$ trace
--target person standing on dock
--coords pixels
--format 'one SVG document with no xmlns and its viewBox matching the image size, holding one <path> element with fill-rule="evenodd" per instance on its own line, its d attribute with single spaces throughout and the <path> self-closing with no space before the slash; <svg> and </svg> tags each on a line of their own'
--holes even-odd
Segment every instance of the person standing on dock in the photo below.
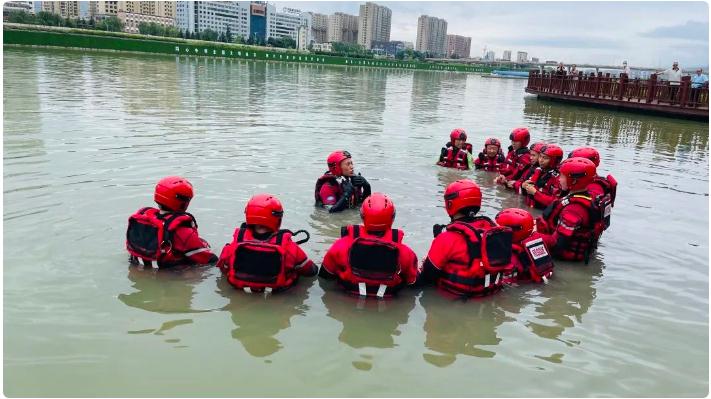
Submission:
<svg viewBox="0 0 711 399">
<path fill-rule="evenodd" d="M 704 71 L 700 68 L 698 68 L 695 73 L 691 78 L 691 88 L 692 102 L 697 103 L 699 98 L 700 90 L 704 86 L 708 87 L 708 82 L 709 80 L 707 76 L 702 73 Z"/>
<path fill-rule="evenodd" d="M 678 65 L 678 62 L 674 61 L 672 68 L 666 70 L 660 73 L 665 75 L 666 79 L 669 83 L 670 89 L 670 97 L 669 99 L 672 103 L 676 101 L 676 97 L 679 90 L 682 72 Z"/>
<path fill-rule="evenodd" d="M 628 65 L 627 61 L 623 61 L 623 66 L 621 74 L 622 73 L 623 73 L 627 75 L 628 79 L 631 78 L 631 71 Z"/>
</svg>

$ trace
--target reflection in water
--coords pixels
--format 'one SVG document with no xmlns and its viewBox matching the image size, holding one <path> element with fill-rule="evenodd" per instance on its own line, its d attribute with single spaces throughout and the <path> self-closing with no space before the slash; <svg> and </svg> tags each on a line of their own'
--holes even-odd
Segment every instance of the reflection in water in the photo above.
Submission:
<svg viewBox="0 0 711 399">
<path fill-rule="evenodd" d="M 128 306 L 152 312 L 165 314 L 180 313 L 200 313 L 206 312 L 210 310 L 199 310 L 191 309 L 195 286 L 202 282 L 209 274 L 206 267 L 182 266 L 166 269 L 145 269 L 131 265 L 128 271 L 128 278 L 133 283 L 132 287 L 138 291 L 127 294 L 119 294 L 118 299 Z"/>
<path fill-rule="evenodd" d="M 707 123 L 652 116 L 632 114 L 624 112 L 604 111 L 594 108 L 540 100 L 534 97 L 526 97 L 524 103 L 524 117 L 528 124 L 532 126 L 558 127 L 551 140 L 565 143 L 571 131 L 577 132 L 576 145 L 600 145 L 611 146 L 617 144 L 632 144 L 639 149 L 650 144 L 656 152 L 674 153 L 687 153 L 695 160 L 704 159 L 707 155 L 709 132 Z M 582 131 L 588 131 L 587 141 L 583 143 L 578 138 Z"/>
<path fill-rule="evenodd" d="M 486 358 L 493 358 L 496 354 L 492 347 L 498 345 L 501 341 L 497 334 L 497 329 L 503 322 L 515 320 L 506 316 L 506 310 L 517 314 L 521 304 L 507 297 L 505 308 L 499 305 L 496 297 L 476 298 L 466 301 L 441 295 L 433 289 L 428 289 L 421 295 L 420 302 L 426 313 L 426 319 L 424 325 L 426 336 L 425 344 L 426 348 L 438 354 L 424 353 L 423 357 L 425 361 L 438 367 L 446 367 L 455 362 L 457 355 L 463 355 Z M 505 291 L 497 295 L 506 295 Z"/>
<path fill-rule="evenodd" d="M 547 299 L 535 308 L 538 313 L 536 318 L 540 322 L 530 321 L 526 324 L 536 335 L 548 339 L 559 340 L 566 328 L 570 328 L 582 322 L 582 317 L 591 307 L 596 295 L 595 283 L 602 277 L 603 263 L 597 259 L 592 259 L 589 265 L 584 266 L 559 262 L 556 266 L 556 273 L 555 280 L 545 286 L 541 295 Z"/>
<path fill-rule="evenodd" d="M 225 277 L 217 278 L 217 293 L 227 299 L 229 303 L 223 309 L 229 311 L 233 322 L 237 328 L 232 331 L 232 337 L 240 342 L 248 353 L 255 357 L 264 357 L 272 355 L 282 349 L 283 345 L 275 336 L 281 331 L 291 327 L 290 319 L 296 315 L 304 316 L 309 308 L 304 303 L 308 297 L 308 290 L 312 283 L 312 279 L 300 279 L 299 283 L 287 291 L 272 295 L 258 294 L 248 294 L 231 286 Z"/>
<path fill-rule="evenodd" d="M 396 297 L 385 299 L 363 298 L 348 294 L 342 291 L 334 281 L 325 281 L 319 278 L 319 284 L 324 291 L 322 300 L 328 311 L 327 316 L 342 323 L 343 328 L 338 338 L 342 342 L 355 349 L 364 348 L 392 348 L 396 346 L 394 339 L 401 334 L 399 327 L 406 324 L 410 313 L 415 307 L 415 291 L 406 288 L 400 291 Z"/>
</svg>

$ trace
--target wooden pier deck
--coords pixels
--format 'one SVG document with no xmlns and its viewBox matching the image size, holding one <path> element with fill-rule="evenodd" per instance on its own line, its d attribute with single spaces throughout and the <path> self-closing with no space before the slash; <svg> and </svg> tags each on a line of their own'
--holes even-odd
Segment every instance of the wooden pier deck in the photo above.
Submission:
<svg viewBox="0 0 711 399">
<path fill-rule="evenodd" d="M 603 75 L 602 73 L 585 75 L 581 72 L 577 75 L 549 73 L 533 70 L 529 72 L 528 83 L 525 91 L 541 98 L 581 104 L 639 112 L 643 112 L 682 118 L 708 121 L 709 111 L 709 97 L 708 82 L 699 88 L 691 88 L 690 76 L 683 77 L 679 85 L 672 85 L 667 81 L 660 81 L 655 73 L 645 80 L 629 79 L 626 74 L 620 74 L 620 77 L 611 77 L 609 73 Z"/>
</svg>

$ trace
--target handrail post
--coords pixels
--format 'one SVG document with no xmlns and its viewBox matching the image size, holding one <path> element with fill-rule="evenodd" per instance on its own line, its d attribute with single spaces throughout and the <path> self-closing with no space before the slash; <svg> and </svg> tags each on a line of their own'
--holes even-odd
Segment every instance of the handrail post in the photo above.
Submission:
<svg viewBox="0 0 711 399">
<path fill-rule="evenodd" d="M 681 82 L 678 95 L 679 97 L 679 103 L 680 107 L 685 107 L 687 104 L 690 92 L 690 86 L 691 76 L 684 76 L 681 78 Z"/>
<path fill-rule="evenodd" d="M 600 94 L 601 83 L 602 77 L 602 72 L 598 72 L 598 73 L 595 80 L 595 97 L 598 98 Z"/>
<path fill-rule="evenodd" d="M 655 97 L 656 86 L 657 80 L 657 74 L 652 74 L 649 78 L 647 84 L 647 90 L 646 103 L 651 103 Z"/>
<path fill-rule="evenodd" d="M 618 99 L 622 100 L 627 86 L 628 78 L 627 74 L 623 73 L 622 73 L 618 76 L 620 76 L 619 80 L 619 84 Z"/>
</svg>

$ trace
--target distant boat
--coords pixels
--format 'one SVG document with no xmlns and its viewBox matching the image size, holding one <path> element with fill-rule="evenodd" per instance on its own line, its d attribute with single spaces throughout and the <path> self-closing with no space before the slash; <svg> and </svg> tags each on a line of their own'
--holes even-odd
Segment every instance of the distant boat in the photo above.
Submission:
<svg viewBox="0 0 711 399">
<path fill-rule="evenodd" d="M 530 72 L 526 71 L 506 70 L 495 70 L 493 71 L 492 72 L 492 76 L 502 77 L 515 78 L 528 78 Z"/>
</svg>

